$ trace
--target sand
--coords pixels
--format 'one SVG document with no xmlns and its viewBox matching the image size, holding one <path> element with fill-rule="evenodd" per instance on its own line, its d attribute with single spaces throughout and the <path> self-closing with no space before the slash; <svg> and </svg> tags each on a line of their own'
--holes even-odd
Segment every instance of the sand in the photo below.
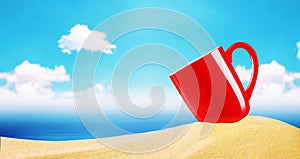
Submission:
<svg viewBox="0 0 300 159">
<path fill-rule="evenodd" d="M 149 158 L 153 159 L 160 158 L 234 158 L 279 158 L 300 159 L 300 129 L 280 121 L 268 118 L 255 116 L 256 117 L 249 116 L 239 122 L 231 124 L 217 124 L 215 128 L 204 138 L 200 140 L 200 130 L 204 123 L 193 123 L 181 137 L 172 144 L 158 151 L 140 154 L 136 154 L 121 152 L 106 147 L 95 140 L 85 140 L 61 142 L 55 142 L 35 141 L 7 138 L 1 137 L 1 148 L 0 159 L 9 158 L 70 158 L 116 158 Z M 139 138 L 144 137 L 153 139 L 153 141 L 158 142 L 165 140 L 171 134 L 181 130 L 182 126 L 158 131 L 161 135 L 152 136 L 156 133 L 137 134 L 110 138 L 109 140 L 117 142 L 123 141 L 122 138 L 132 142 L 124 145 L 128 147 L 146 145 L 140 142 Z"/>
</svg>

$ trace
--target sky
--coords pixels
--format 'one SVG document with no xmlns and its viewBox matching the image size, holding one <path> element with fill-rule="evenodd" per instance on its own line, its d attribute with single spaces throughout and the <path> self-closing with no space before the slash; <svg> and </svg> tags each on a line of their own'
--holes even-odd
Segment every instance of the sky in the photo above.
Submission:
<svg viewBox="0 0 300 159">
<path fill-rule="evenodd" d="M 199 56 L 189 44 L 178 36 L 158 30 L 143 30 L 130 33 L 123 36 L 112 42 L 107 40 L 108 38 L 105 32 L 93 31 L 102 22 L 118 13 L 143 7 L 158 7 L 175 10 L 193 19 L 206 30 L 217 46 L 227 48 L 236 41 L 245 41 L 255 48 L 260 64 L 258 81 L 251 102 L 251 113 L 263 115 L 271 112 L 275 114 L 285 112 L 295 114 L 300 114 L 300 36 L 299 32 L 300 24 L 300 15 L 298 14 L 300 2 L 296 1 L 240 1 L 236 0 L 226 1 L 213 0 L 200 2 L 196 0 L 187 1 L 140 1 L 136 0 L 130 1 L 114 0 L 105 2 L 99 1 L 72 1 L 72 3 L 65 1 L 27 1 L 1 1 L 0 16 L 1 20 L 0 39 L 1 46 L 0 51 L 0 105 L 1 113 L 28 112 L 34 111 L 48 113 L 75 112 L 74 103 L 72 96 L 72 84 L 74 64 L 84 39 L 92 32 L 98 42 L 104 44 L 111 44 L 108 49 L 103 46 L 83 48 L 91 52 L 96 51 L 104 52 L 98 65 L 95 80 L 95 88 L 99 101 L 108 105 L 112 102 L 110 96 L 111 88 L 110 83 L 114 67 L 122 56 L 134 47 L 148 43 L 157 43 L 169 46 L 184 56 L 188 61 L 192 61 Z M 159 83 L 167 89 L 174 101 L 168 101 L 170 105 L 178 103 L 179 96 L 168 78 L 170 71 L 155 65 L 144 67 L 138 70 L 129 82 L 129 87 L 134 102 L 143 105 L 150 104 L 149 93 L 150 85 Z M 237 51 L 234 55 L 233 63 L 242 82 L 246 85 L 251 75 L 251 61 L 245 52 Z M 133 21 L 120 21 L 120 25 L 127 23 L 136 23 Z"/>
</svg>

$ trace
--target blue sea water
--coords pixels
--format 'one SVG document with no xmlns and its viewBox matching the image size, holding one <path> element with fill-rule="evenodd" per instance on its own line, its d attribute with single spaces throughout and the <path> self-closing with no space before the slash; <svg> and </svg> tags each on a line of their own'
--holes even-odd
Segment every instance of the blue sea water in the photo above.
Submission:
<svg viewBox="0 0 300 159">
<path fill-rule="evenodd" d="M 95 138 L 89 132 L 81 121 L 77 115 L 57 115 L 25 114 L 15 115 L 0 115 L 0 136 L 5 137 L 17 138 L 26 139 L 37 140 L 56 141 L 77 140 L 86 139 L 90 139 Z M 165 114 L 164 116 L 156 119 L 147 121 L 147 120 L 142 121 L 130 120 L 125 120 L 121 117 L 116 115 L 111 117 L 111 121 L 115 122 L 116 126 L 131 133 L 139 133 L 153 131 L 162 129 L 165 125 L 173 119 L 174 114 Z M 105 125 L 100 125 L 100 127 L 103 131 L 100 136 L 95 136 L 100 138 L 107 137 L 116 136 L 125 134 L 115 132 L 109 129 L 105 129 Z M 193 122 L 196 121 L 193 119 L 188 122 L 184 120 L 180 122 L 175 123 L 171 126 L 175 126 Z"/>
<path fill-rule="evenodd" d="M 88 139 L 93 138 L 81 122 L 78 117 L 71 115 L 63 116 L 47 115 L 27 114 L 25 115 L 5 115 L 0 117 L 0 135 L 4 137 L 8 137 L 26 139 L 38 140 L 59 141 L 69 140 Z"/>
<path fill-rule="evenodd" d="M 8 137 L 26 139 L 36 140 L 59 141 L 73 140 L 90 139 L 94 138 L 85 127 L 78 116 L 74 114 L 72 115 L 58 115 L 24 114 L 15 115 L 2 114 L 0 118 L 0 135 L 4 137 Z M 139 133 L 157 130 L 159 130 L 171 120 L 174 114 L 167 114 L 155 120 L 140 122 L 129 121 L 114 115 L 113 120 L 118 124 L 116 125 L 125 130 L 129 131 L 133 133 Z M 249 114 L 252 115 L 257 115 L 269 117 L 277 119 L 283 121 L 292 125 L 296 127 L 300 128 L 300 119 L 298 115 L 290 113 L 280 114 L 265 113 L 263 114 Z M 113 132 L 109 132 L 111 130 L 107 130 L 108 132 L 98 137 L 107 137 L 119 135 L 123 134 L 117 134 Z M 196 121 L 197 120 L 189 121 L 183 121 L 184 122 L 179 122 L 174 124 L 173 126 L 180 125 Z M 105 127 L 103 127 L 103 130 L 106 130 Z"/>
</svg>

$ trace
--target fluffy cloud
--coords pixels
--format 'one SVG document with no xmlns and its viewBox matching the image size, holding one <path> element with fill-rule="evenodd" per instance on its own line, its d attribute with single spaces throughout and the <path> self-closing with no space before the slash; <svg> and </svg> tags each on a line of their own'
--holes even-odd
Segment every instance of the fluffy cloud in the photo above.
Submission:
<svg viewBox="0 0 300 159">
<path fill-rule="evenodd" d="M 2 81 L 0 84 L 0 112 L 11 112 L 15 113 L 19 111 L 37 112 L 54 113 L 76 113 L 76 109 L 75 104 L 73 98 L 73 92 L 69 90 L 62 92 L 58 92 L 53 89 L 53 86 L 57 83 L 70 82 L 70 76 L 68 75 L 64 66 L 56 66 L 53 68 L 47 68 L 42 66 L 38 64 L 33 64 L 25 60 L 23 63 L 15 67 L 14 71 L 8 72 L 0 72 L 0 81 Z M 107 103 L 108 101 L 104 95 L 105 88 L 101 83 L 97 83 L 92 87 L 75 93 L 75 96 L 86 99 L 85 101 L 89 102 L 87 95 L 92 92 L 96 92 L 96 98 Z"/>
<path fill-rule="evenodd" d="M 107 41 L 105 33 L 97 31 L 92 31 L 85 25 L 78 24 L 71 28 L 69 35 L 64 35 L 58 40 L 59 46 L 59 48 L 61 48 L 63 53 L 71 54 L 71 51 L 77 51 L 77 53 L 80 49 L 84 49 L 88 51 L 95 52 L 99 51 L 107 54 L 111 54 L 112 53 L 112 49 L 116 48 L 116 45 L 114 45 Z M 88 37 L 89 41 L 89 43 L 85 42 L 85 41 Z"/>
<path fill-rule="evenodd" d="M 33 64 L 25 60 L 23 63 L 15 67 L 15 69 L 11 72 L 5 72 L 0 73 L 0 79 L 5 81 L 6 84 L 0 87 L 0 103 L 7 106 L 12 105 L 36 105 L 49 104 L 53 104 L 53 98 L 55 97 L 56 93 L 52 90 L 51 86 L 56 82 L 66 82 L 70 81 L 70 76 L 66 72 L 65 66 L 57 66 L 53 69 L 43 67 L 38 64 Z M 55 101 L 60 102 L 64 103 L 66 101 Z"/>
<path fill-rule="evenodd" d="M 300 97 L 299 99 L 300 91 L 300 86 L 294 83 L 295 81 L 300 79 L 300 72 L 288 72 L 285 67 L 281 65 L 276 61 L 272 61 L 272 62 L 268 64 L 264 64 L 260 65 L 258 78 L 255 89 L 252 96 L 251 100 L 254 111 L 259 110 L 299 110 L 300 106 Z M 236 70 L 242 82 L 249 82 L 250 78 L 251 78 L 252 70 L 249 70 L 242 66 L 236 66 Z"/>
<path fill-rule="evenodd" d="M 74 95 L 77 97 L 88 97 L 89 95 L 93 95 L 95 93 L 96 96 L 99 97 L 103 94 L 100 94 L 105 90 L 104 86 L 102 84 L 98 83 L 93 86 L 86 89 L 74 92 Z M 91 98 L 90 96 L 89 98 Z"/>
<path fill-rule="evenodd" d="M 298 42 L 297 45 L 298 51 L 297 58 L 299 58 L 300 60 L 300 42 Z"/>
</svg>

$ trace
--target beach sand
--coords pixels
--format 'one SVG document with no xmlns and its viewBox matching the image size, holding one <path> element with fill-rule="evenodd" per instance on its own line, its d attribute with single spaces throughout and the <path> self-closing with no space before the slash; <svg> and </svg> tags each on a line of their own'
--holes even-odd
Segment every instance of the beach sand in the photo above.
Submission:
<svg viewBox="0 0 300 159">
<path fill-rule="evenodd" d="M 193 123 L 180 138 L 170 145 L 160 150 L 153 152 L 139 154 L 127 153 L 114 150 L 106 147 L 95 140 L 83 140 L 73 141 L 55 142 L 35 141 L 7 138 L 1 137 L 1 148 L 0 159 L 9 158 L 9 159 L 16 158 L 78 158 L 137 158 L 149 158 L 153 159 L 162 158 L 215 158 L 279 158 L 300 159 L 300 129 L 280 121 L 268 118 L 255 116 L 248 116 L 239 122 L 231 124 L 216 124 L 215 128 L 204 138 L 200 140 L 200 130 L 204 123 Z M 171 128 L 152 133 L 138 134 L 109 138 L 116 143 L 126 140 L 128 143 L 124 145 L 129 149 L 132 147 L 146 147 L 146 143 L 141 142 L 140 138 L 144 137 L 158 143 L 165 140 L 168 136 L 182 130 L 183 126 Z"/>
</svg>

